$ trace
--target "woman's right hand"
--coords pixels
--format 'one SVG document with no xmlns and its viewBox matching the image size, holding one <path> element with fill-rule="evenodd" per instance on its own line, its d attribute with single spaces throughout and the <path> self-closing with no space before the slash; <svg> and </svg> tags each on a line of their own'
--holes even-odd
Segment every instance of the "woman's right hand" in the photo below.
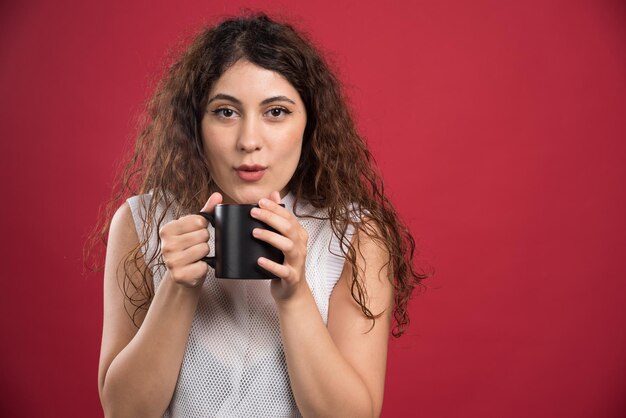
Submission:
<svg viewBox="0 0 626 418">
<path fill-rule="evenodd" d="M 170 276 L 174 282 L 187 287 L 197 287 L 202 285 L 208 270 L 208 264 L 201 259 L 209 254 L 210 249 L 208 243 L 210 235 L 208 231 L 208 221 L 201 216 L 192 214 L 182 217 L 163 226 L 159 231 L 163 259 Z M 222 202 L 222 195 L 216 192 L 211 195 L 201 211 L 210 213 L 214 211 L 216 205 Z"/>
</svg>

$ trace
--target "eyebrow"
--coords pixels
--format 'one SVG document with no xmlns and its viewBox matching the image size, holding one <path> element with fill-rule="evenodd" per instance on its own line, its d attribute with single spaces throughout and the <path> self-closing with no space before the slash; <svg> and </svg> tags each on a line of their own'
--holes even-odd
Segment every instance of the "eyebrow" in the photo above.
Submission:
<svg viewBox="0 0 626 418">
<path fill-rule="evenodd" d="M 212 97 L 207 103 L 208 104 L 216 100 L 226 100 L 234 103 L 240 105 L 243 103 L 240 100 L 233 96 L 219 93 Z M 294 101 L 285 96 L 274 96 L 263 100 L 260 104 L 265 105 L 276 102 L 287 102 L 296 105 Z"/>
<path fill-rule="evenodd" d="M 297 104 L 292 100 L 285 96 L 275 96 L 266 99 L 261 102 L 261 105 L 264 105 L 275 102 L 288 102 L 295 105 Z"/>
<path fill-rule="evenodd" d="M 238 99 L 232 96 L 224 94 L 217 94 L 211 98 L 208 102 L 207 104 L 209 104 L 214 101 L 217 100 L 225 100 L 233 102 L 240 105 L 243 103 Z"/>
</svg>

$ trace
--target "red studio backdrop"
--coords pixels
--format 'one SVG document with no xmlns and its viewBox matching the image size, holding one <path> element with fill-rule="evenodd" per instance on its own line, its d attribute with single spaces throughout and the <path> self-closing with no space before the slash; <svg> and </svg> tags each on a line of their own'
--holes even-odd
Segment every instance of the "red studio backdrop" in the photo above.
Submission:
<svg viewBox="0 0 626 418">
<path fill-rule="evenodd" d="M 217 1 L 162 2 L 140 1 L 75 2 L 63 1 L 4 2 L 0 5 L 1 277 L 0 286 L 0 417 L 102 417 L 97 391 L 97 368 L 102 316 L 102 275 L 84 273 L 81 250 L 101 205 L 108 197 L 121 156 L 131 145 L 142 106 L 169 59 L 204 24 L 249 7 L 288 20 L 309 34 L 339 74 L 361 131 L 379 163 L 389 195 L 417 239 L 421 265 L 435 270 L 426 291 L 411 301 L 412 324 L 407 335 L 390 343 L 383 417 L 626 417 L 626 182 L 626 7 L 623 1 L 406 1 L 369 2 Z"/>
</svg>

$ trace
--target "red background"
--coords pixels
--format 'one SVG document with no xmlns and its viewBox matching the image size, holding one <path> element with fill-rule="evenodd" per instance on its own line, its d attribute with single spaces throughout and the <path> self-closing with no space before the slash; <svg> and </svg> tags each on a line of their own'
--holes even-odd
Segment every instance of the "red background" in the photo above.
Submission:
<svg viewBox="0 0 626 418">
<path fill-rule="evenodd" d="M 71 2 L 66 0 L 0 3 L 1 278 L 0 287 L 0 415 L 4 417 L 101 417 L 96 381 L 102 310 L 101 275 L 82 273 L 82 243 L 96 219 L 99 206 L 109 196 L 115 165 L 135 134 L 135 122 L 170 50 L 174 50 L 202 24 L 249 6 L 280 14 L 305 30 L 326 53 L 344 81 L 361 130 L 380 164 L 390 196 L 418 240 L 422 262 L 436 268 L 427 292 L 411 301 L 412 325 L 407 336 L 391 341 L 383 417 L 626 417 L 626 265 L 626 7 L 622 1 L 445 1 L 381 2 L 200 1 L 162 5 L 152 1 Z"/>
</svg>

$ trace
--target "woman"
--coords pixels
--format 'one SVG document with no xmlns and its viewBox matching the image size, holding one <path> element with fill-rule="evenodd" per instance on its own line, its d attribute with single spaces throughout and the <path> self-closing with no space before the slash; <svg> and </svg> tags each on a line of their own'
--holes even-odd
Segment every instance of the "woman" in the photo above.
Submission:
<svg viewBox="0 0 626 418">
<path fill-rule="evenodd" d="M 109 223 L 104 285 L 104 327 L 99 372 L 99 393 L 107 416 L 339 416 L 378 417 L 382 406 L 388 335 L 394 316 L 394 335 L 399 336 L 408 324 L 407 303 L 414 287 L 424 278 L 412 270 L 413 240 L 384 195 L 381 180 L 372 166 L 370 154 L 355 130 L 337 82 L 315 49 L 290 26 L 275 22 L 263 15 L 226 20 L 200 34 L 167 74 L 149 105 L 150 121 L 139 136 L 134 154 L 124 173 L 118 198 L 136 194 L 119 207 Z M 211 212 L 218 203 L 259 203 L 250 215 L 272 226 L 277 232 L 256 228 L 254 235 L 285 253 L 283 265 L 259 258 L 259 265 L 280 278 L 269 281 L 221 280 L 202 260 L 213 248 L 212 228 L 197 211 Z"/>
</svg>

